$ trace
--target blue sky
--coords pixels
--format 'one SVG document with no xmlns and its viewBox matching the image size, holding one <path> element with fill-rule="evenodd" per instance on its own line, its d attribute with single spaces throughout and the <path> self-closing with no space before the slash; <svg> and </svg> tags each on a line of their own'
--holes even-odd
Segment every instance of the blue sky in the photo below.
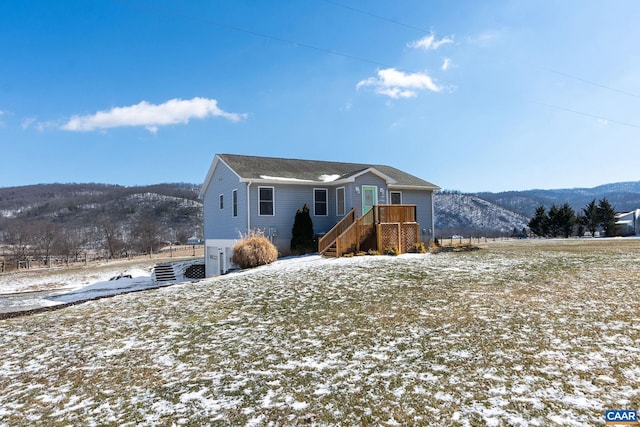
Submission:
<svg viewBox="0 0 640 427">
<path fill-rule="evenodd" d="M 214 153 L 224 153 L 385 164 L 397 167 L 443 187 L 467 192 L 582 187 L 640 179 L 637 147 L 640 134 L 640 1 L 456 1 L 394 0 L 207 1 L 123 0 L 77 1 L 9 0 L 0 3 L 0 183 L 2 187 L 55 182 L 96 182 L 131 185 L 171 182 L 202 183 Z"/>
</svg>

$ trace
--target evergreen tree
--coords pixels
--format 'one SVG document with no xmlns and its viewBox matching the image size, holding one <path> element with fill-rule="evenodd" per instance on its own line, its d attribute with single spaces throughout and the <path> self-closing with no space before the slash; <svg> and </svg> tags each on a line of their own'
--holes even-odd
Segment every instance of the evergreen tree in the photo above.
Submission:
<svg viewBox="0 0 640 427">
<path fill-rule="evenodd" d="M 307 204 L 305 204 L 302 209 L 298 209 L 296 212 L 295 218 L 292 230 L 292 236 L 290 248 L 293 253 L 300 254 L 310 253 L 316 251 L 314 240 L 314 234 L 313 225 Z"/>
<path fill-rule="evenodd" d="M 595 237 L 595 233 L 597 229 L 599 222 L 599 218 L 598 207 L 594 198 L 586 207 L 582 209 L 583 214 L 580 218 L 581 222 L 591 234 L 592 237 Z"/>
<path fill-rule="evenodd" d="M 564 203 L 559 209 L 559 221 L 563 236 L 566 238 L 570 237 L 573 231 L 574 227 L 576 223 L 576 217 L 575 212 L 568 203 Z"/>
<path fill-rule="evenodd" d="M 576 234 L 579 238 L 580 237 L 584 236 L 585 232 L 585 224 L 584 217 L 577 214 L 576 219 L 576 227 L 577 229 Z"/>
<path fill-rule="evenodd" d="M 548 234 L 549 220 L 544 206 L 539 206 L 536 210 L 533 218 L 529 221 L 528 226 L 532 233 L 540 237 L 544 237 Z"/>
<path fill-rule="evenodd" d="M 617 235 L 618 231 L 618 226 L 616 225 L 616 221 L 615 217 L 616 213 L 615 209 L 606 198 L 602 198 L 599 202 L 597 209 L 598 215 L 598 221 L 599 225 L 604 229 L 605 236 L 610 237 Z"/>
<path fill-rule="evenodd" d="M 560 209 L 557 205 L 553 204 L 549 210 L 548 215 L 549 232 L 552 237 L 557 237 L 561 234 L 562 226 L 562 220 L 560 216 Z"/>
</svg>

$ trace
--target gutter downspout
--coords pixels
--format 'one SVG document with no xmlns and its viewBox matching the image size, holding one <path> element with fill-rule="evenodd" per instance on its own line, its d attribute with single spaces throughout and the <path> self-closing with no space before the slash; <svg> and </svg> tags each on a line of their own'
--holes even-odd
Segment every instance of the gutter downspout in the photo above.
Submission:
<svg viewBox="0 0 640 427">
<path fill-rule="evenodd" d="M 431 215 L 431 226 L 430 231 L 431 229 L 431 234 L 429 238 L 429 243 L 436 240 L 435 239 L 435 231 L 434 210 L 434 191 L 432 190 L 430 194 Z"/>
<path fill-rule="evenodd" d="M 246 232 L 248 237 L 251 228 L 250 215 L 250 188 L 252 183 L 250 180 L 247 184 L 247 230 Z"/>
</svg>

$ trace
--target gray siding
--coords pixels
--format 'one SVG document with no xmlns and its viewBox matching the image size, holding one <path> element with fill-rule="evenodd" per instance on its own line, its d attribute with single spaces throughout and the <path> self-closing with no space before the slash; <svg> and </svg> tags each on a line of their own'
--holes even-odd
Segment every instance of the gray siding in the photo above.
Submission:
<svg viewBox="0 0 640 427">
<path fill-rule="evenodd" d="M 421 240 L 427 241 L 433 238 L 433 222 L 432 209 L 433 191 L 417 190 L 393 190 L 394 191 L 402 191 L 402 204 L 409 204 L 416 205 L 417 218 L 416 219 L 420 226 L 421 236 Z"/>
<path fill-rule="evenodd" d="M 260 229 L 268 236 L 275 231 L 275 235 L 271 236 L 274 243 L 281 248 L 288 248 L 291 240 L 291 233 L 297 210 L 302 208 L 306 203 L 309 207 L 315 233 L 327 232 L 336 223 L 335 206 L 335 189 L 327 186 L 282 185 L 284 184 L 274 185 L 253 183 L 250 188 L 251 224 L 251 229 Z M 258 195 L 259 187 L 274 187 L 274 216 L 258 216 Z M 328 197 L 327 216 L 314 216 L 314 189 L 327 189 Z"/>
<path fill-rule="evenodd" d="M 208 188 L 204 196 L 203 204 L 204 212 L 204 239 L 237 239 L 240 232 L 246 233 L 247 210 L 246 205 L 246 184 L 240 182 L 238 177 L 223 163 L 219 162 L 214 172 L 211 183 Z M 238 192 L 238 216 L 234 218 L 232 215 L 232 192 L 235 188 Z M 219 197 L 221 193 L 223 196 L 223 210 L 219 209 Z"/>
</svg>

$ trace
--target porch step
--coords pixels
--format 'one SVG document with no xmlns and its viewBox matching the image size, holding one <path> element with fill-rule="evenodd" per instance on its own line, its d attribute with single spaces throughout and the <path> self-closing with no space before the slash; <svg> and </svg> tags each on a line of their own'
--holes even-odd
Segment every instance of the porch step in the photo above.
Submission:
<svg viewBox="0 0 640 427">
<path fill-rule="evenodd" d="M 337 257 L 337 255 L 336 244 L 334 243 L 326 249 L 323 253 L 323 256 L 328 257 Z"/>
<path fill-rule="evenodd" d="M 166 264 L 160 264 L 156 265 L 154 271 L 156 280 L 164 282 L 165 281 L 175 281 L 176 277 L 174 269 L 172 264 L 168 263 Z"/>
</svg>

